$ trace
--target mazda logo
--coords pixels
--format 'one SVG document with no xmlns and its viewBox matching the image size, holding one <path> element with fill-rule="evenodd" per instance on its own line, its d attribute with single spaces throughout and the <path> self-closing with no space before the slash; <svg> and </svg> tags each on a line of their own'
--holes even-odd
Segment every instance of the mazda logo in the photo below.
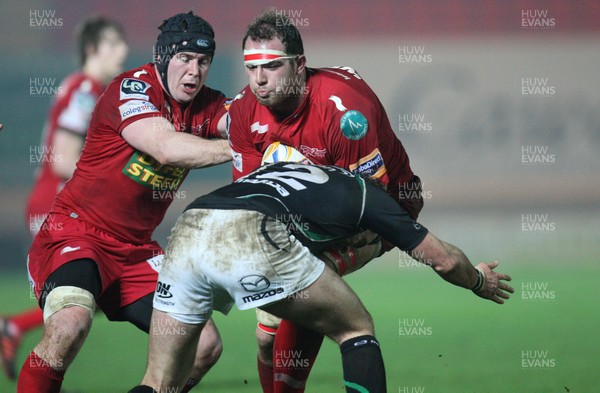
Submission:
<svg viewBox="0 0 600 393">
<path fill-rule="evenodd" d="M 267 278 L 261 275 L 249 275 L 240 279 L 239 282 L 244 289 L 249 292 L 259 292 L 269 288 L 270 282 Z"/>
</svg>

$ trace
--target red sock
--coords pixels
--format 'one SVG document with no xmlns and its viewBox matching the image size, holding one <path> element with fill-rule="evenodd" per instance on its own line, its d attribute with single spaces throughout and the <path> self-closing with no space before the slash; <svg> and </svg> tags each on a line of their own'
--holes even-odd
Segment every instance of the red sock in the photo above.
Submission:
<svg viewBox="0 0 600 393">
<path fill-rule="evenodd" d="M 274 372 L 274 393 L 302 393 L 305 389 L 305 385 L 322 343 L 324 336 L 316 332 L 294 324 L 287 320 L 282 320 L 276 334 L 273 350 Z"/>
<path fill-rule="evenodd" d="M 263 392 L 264 393 L 274 393 L 273 386 L 273 367 L 270 366 L 264 363 L 257 357 L 257 362 L 259 378 Z"/>
<path fill-rule="evenodd" d="M 10 321 L 19 331 L 22 334 L 32 329 L 43 325 L 44 322 L 43 317 L 43 313 L 41 309 L 37 307 L 31 309 L 15 315 L 9 318 Z"/>
<path fill-rule="evenodd" d="M 17 387 L 17 393 L 59 393 L 64 377 L 65 371 L 59 371 L 51 368 L 49 364 L 32 351 L 27 358 L 20 372 Z"/>
</svg>

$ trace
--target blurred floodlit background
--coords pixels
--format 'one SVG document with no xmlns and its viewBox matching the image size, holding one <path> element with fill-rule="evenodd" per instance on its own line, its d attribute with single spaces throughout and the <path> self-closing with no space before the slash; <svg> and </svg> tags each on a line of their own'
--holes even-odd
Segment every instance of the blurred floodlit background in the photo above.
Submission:
<svg viewBox="0 0 600 393">
<path fill-rule="evenodd" d="M 79 22 L 90 15 L 103 14 L 124 24 L 130 48 L 127 69 L 150 61 L 158 24 L 167 16 L 192 9 L 213 24 L 217 40 L 217 52 L 207 84 L 233 97 L 246 83 L 241 58 L 241 40 L 248 22 L 269 5 L 290 17 L 302 33 L 309 66 L 349 66 L 355 68 L 379 96 L 386 109 L 392 126 L 408 151 L 414 171 L 423 179 L 426 206 L 420 219 L 441 235 L 455 236 L 468 251 L 474 248 L 483 255 L 505 252 L 516 241 L 559 246 L 563 251 L 576 244 L 565 258 L 577 259 L 573 253 L 599 253 L 600 157 L 597 153 L 600 141 L 600 5 L 595 1 L 556 1 L 534 2 L 510 1 L 383 1 L 377 2 L 264 1 L 122 1 L 84 2 L 31 0 L 2 4 L 1 30 L 0 121 L 6 125 L 0 137 L 1 182 L 0 197 L 0 269 L 23 269 L 30 241 L 24 219 L 24 204 L 39 164 L 34 157 L 52 95 L 31 88 L 42 83 L 52 88 L 77 67 L 73 30 Z M 196 196 L 230 180 L 229 164 L 192 173 L 155 237 L 163 243 L 177 213 Z"/>
</svg>

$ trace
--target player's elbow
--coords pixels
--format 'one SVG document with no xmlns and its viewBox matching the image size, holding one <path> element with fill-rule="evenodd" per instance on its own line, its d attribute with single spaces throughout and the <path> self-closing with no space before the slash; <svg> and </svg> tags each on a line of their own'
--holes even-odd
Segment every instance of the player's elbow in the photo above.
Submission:
<svg viewBox="0 0 600 393">
<path fill-rule="evenodd" d="M 168 165 L 172 164 L 172 153 L 170 153 L 168 149 L 164 147 L 159 147 L 153 152 L 152 157 L 161 165 Z"/>
<path fill-rule="evenodd" d="M 156 144 L 151 155 L 159 164 L 164 165 L 175 165 L 180 164 L 183 146 L 175 140 L 171 138 L 164 138 L 166 139 Z"/>
</svg>

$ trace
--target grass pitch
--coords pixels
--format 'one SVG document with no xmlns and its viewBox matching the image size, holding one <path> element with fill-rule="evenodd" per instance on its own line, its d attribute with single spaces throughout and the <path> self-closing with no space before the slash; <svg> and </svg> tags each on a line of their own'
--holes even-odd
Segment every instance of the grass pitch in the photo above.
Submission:
<svg viewBox="0 0 600 393">
<path fill-rule="evenodd" d="M 395 251 L 347 279 L 373 315 L 386 364 L 388 392 L 409 393 L 467 393 L 594 392 L 600 385 L 598 366 L 600 339 L 597 327 L 600 320 L 596 291 L 599 266 L 593 259 L 579 261 L 575 268 L 557 261 L 539 260 L 520 267 L 514 264 L 501 265 L 502 270 L 512 275 L 516 292 L 511 300 L 501 307 L 478 298 L 469 292 L 445 283 L 430 270 L 409 263 Z M 124 392 L 139 382 L 145 365 L 146 335 L 125 323 L 111 323 L 99 314 L 83 349 L 68 373 L 63 388 L 69 392 L 111 393 Z M 255 363 L 254 312 L 233 310 L 229 317 L 214 314 L 224 343 L 223 357 L 196 390 L 214 393 L 260 392 Z M 309 393 L 343 392 L 340 355 L 337 346 L 326 340 L 306 388 Z M 0 308 L 3 313 L 17 311 L 31 304 L 24 274 L 5 274 L 1 276 L 2 293 Z M 20 363 L 41 335 L 40 330 L 26 336 L 19 357 Z M 0 392 L 13 392 L 17 387 L 2 376 L 0 380 Z"/>
</svg>

